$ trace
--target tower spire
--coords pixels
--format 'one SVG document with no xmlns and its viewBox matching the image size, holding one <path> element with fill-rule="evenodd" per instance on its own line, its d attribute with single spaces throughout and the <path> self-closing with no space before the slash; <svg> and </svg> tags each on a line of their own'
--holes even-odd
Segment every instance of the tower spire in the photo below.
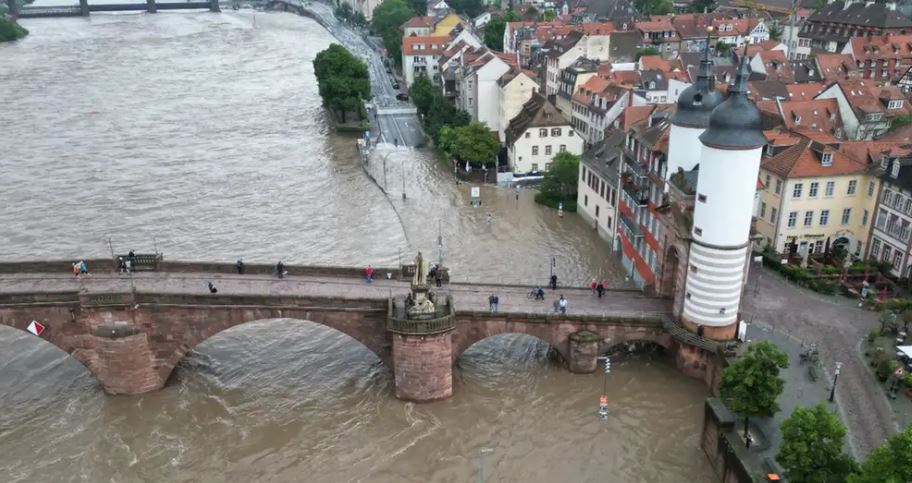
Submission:
<svg viewBox="0 0 912 483">
<path fill-rule="evenodd" d="M 703 81 L 706 83 L 708 91 L 714 89 L 713 63 L 710 52 L 711 34 L 713 29 L 712 26 L 708 26 L 706 30 L 707 31 L 706 44 L 704 50 L 704 55 L 700 65 L 698 76 L 698 81 Z"/>
<path fill-rule="evenodd" d="M 747 61 L 747 49 L 749 45 L 749 41 L 745 45 L 744 55 L 742 55 L 736 75 L 734 84 L 730 91 L 732 95 L 739 94 L 746 95 L 748 90 L 747 85 L 750 73 Z"/>
</svg>

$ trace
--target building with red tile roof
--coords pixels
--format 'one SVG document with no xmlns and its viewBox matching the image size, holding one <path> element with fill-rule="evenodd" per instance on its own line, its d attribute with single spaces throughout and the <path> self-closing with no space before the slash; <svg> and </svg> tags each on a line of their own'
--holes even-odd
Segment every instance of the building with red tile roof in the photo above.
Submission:
<svg viewBox="0 0 912 483">
<path fill-rule="evenodd" d="M 912 35 L 897 35 L 888 33 L 880 36 L 855 37 L 850 40 L 843 51 L 855 60 L 863 78 L 881 81 L 894 82 L 906 72 L 912 64 Z"/>
</svg>

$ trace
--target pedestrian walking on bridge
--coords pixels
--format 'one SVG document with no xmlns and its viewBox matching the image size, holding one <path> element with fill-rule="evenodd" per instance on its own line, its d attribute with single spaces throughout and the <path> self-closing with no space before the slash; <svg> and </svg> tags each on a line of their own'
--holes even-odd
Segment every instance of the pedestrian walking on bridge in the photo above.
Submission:
<svg viewBox="0 0 912 483">
<path fill-rule="evenodd" d="M 285 267 L 282 261 L 278 261 L 275 267 L 275 271 L 277 275 L 277 277 L 281 279 L 284 278 L 285 272 L 286 274 Z"/>
<path fill-rule="evenodd" d="M 372 283 L 373 277 L 373 270 L 371 265 L 368 265 L 365 269 L 365 274 L 367 283 Z"/>
<path fill-rule="evenodd" d="M 214 285 L 211 281 L 209 282 L 208 283 L 208 288 L 210 293 L 214 294 L 218 292 L 217 288 Z"/>
<path fill-rule="evenodd" d="M 600 284 L 597 285 L 596 289 L 598 298 L 600 299 L 604 296 L 605 289 L 604 285 L 600 283 Z"/>
<path fill-rule="evenodd" d="M 567 300 L 565 299 L 563 295 L 560 295 L 559 302 L 558 300 L 561 315 L 566 315 L 567 308 L 568 304 Z"/>
<path fill-rule="evenodd" d="M 244 264 L 242 260 L 243 259 L 238 259 L 236 263 L 236 269 L 238 274 L 243 274 L 244 272 Z"/>
<path fill-rule="evenodd" d="M 551 275 L 550 280 L 550 285 L 552 290 L 556 290 L 557 286 L 557 276 L 555 275 Z"/>
</svg>

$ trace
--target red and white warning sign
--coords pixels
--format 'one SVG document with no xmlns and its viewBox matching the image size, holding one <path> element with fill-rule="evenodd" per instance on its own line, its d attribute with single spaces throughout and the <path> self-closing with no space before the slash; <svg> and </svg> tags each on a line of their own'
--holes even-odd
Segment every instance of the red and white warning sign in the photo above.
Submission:
<svg viewBox="0 0 912 483">
<path fill-rule="evenodd" d="M 34 335 L 39 336 L 46 330 L 46 327 L 33 319 L 27 327 L 27 330 Z"/>
</svg>

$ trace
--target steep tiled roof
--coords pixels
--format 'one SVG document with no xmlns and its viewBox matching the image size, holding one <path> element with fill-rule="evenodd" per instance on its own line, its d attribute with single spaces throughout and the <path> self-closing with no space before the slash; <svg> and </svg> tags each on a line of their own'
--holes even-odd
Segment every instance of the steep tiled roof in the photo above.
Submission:
<svg viewBox="0 0 912 483">
<path fill-rule="evenodd" d="M 879 163 L 882 155 L 886 154 L 891 157 L 905 157 L 912 154 L 912 144 L 902 141 L 889 141 L 879 140 L 877 141 L 859 141 L 845 142 L 840 145 L 840 150 L 850 155 L 857 160 L 868 164 Z"/>
<path fill-rule="evenodd" d="M 786 99 L 788 98 L 788 92 L 786 88 L 786 83 L 776 80 L 761 80 L 759 81 L 753 81 L 749 82 L 749 90 L 755 100 L 774 100 L 778 97 Z"/>
<path fill-rule="evenodd" d="M 888 118 L 912 113 L 912 109 L 909 102 L 896 86 L 878 86 L 871 81 L 857 80 L 844 80 L 837 82 L 848 103 L 860 118 L 870 113 L 881 113 Z M 888 100 L 903 100 L 902 107 L 898 109 L 888 109 Z"/>
<path fill-rule="evenodd" d="M 663 58 L 659 55 L 644 55 L 639 59 L 639 63 L 641 66 L 641 70 L 658 70 L 663 72 L 671 70 L 671 63 Z"/>
<path fill-rule="evenodd" d="M 442 53 L 449 39 L 446 37 L 424 36 L 407 36 L 402 39 L 403 44 L 402 49 L 403 54 L 408 55 L 438 55 Z"/>
<path fill-rule="evenodd" d="M 580 30 L 588 35 L 608 35 L 614 31 L 614 25 L 610 22 L 587 22 L 576 26 Z"/>
<path fill-rule="evenodd" d="M 547 55 L 550 57 L 559 57 L 574 47 L 582 39 L 585 34 L 578 31 L 572 31 L 564 37 L 560 39 L 554 39 L 547 42 L 543 48 L 547 50 Z"/>
<path fill-rule="evenodd" d="M 865 173 L 867 166 L 850 155 L 840 151 L 832 146 L 821 144 L 805 138 L 805 139 L 771 157 L 765 158 L 761 163 L 761 167 L 784 178 L 834 176 Z M 830 153 L 832 165 L 824 166 L 822 162 L 823 153 Z"/>
<path fill-rule="evenodd" d="M 415 16 L 408 21 L 404 25 L 405 28 L 430 28 L 434 26 L 435 21 L 434 17 L 430 16 Z"/>
<path fill-rule="evenodd" d="M 521 111 L 510 122 L 505 132 L 506 144 L 511 145 L 529 128 L 540 127 L 569 125 L 569 123 L 561 114 L 554 105 L 549 102 L 539 92 L 534 92 L 530 100 L 525 103 Z"/>
<path fill-rule="evenodd" d="M 788 99 L 793 100 L 809 100 L 815 98 L 817 95 L 825 90 L 827 86 L 822 83 L 807 83 L 803 84 L 786 84 L 786 89 L 788 93 Z"/>
<path fill-rule="evenodd" d="M 852 56 L 847 54 L 820 53 L 816 55 L 816 61 L 822 77 L 825 82 L 832 82 L 857 76 L 857 68 Z"/>
<path fill-rule="evenodd" d="M 898 12 L 890 9 L 883 2 L 873 3 L 869 5 L 865 2 L 856 2 L 845 9 L 845 1 L 836 1 L 827 4 L 807 19 L 812 22 L 819 22 L 850 25 L 859 27 L 896 28 L 912 27 L 912 21 Z"/>
<path fill-rule="evenodd" d="M 778 102 L 774 101 L 763 101 L 757 102 L 758 107 L 764 111 L 779 114 L 786 126 L 790 129 L 807 129 L 813 131 L 818 131 L 832 135 L 838 130 L 843 128 L 841 116 L 840 116 L 836 99 L 819 99 L 815 100 L 785 101 Z"/>
<path fill-rule="evenodd" d="M 794 76 L 785 55 L 783 51 L 762 51 L 757 54 L 761 60 L 764 66 L 767 80 L 780 80 L 787 83 L 794 82 Z"/>
</svg>

